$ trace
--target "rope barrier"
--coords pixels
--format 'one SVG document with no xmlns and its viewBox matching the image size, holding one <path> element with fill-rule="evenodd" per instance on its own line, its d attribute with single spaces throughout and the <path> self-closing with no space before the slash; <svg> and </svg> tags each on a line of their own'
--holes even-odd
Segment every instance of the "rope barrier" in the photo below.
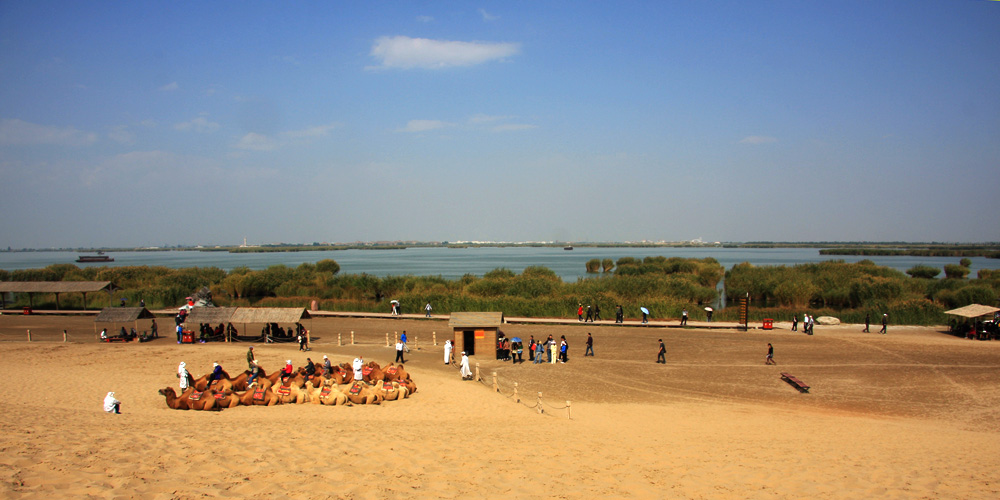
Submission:
<svg viewBox="0 0 1000 500">
<path fill-rule="evenodd" d="M 485 387 L 490 387 L 493 391 L 526 407 L 536 409 L 539 414 L 545 413 L 544 406 L 552 410 L 567 410 L 567 419 L 572 419 L 571 412 L 571 401 L 566 400 L 566 406 L 556 406 L 543 401 L 541 392 L 538 392 L 537 401 L 532 404 L 528 404 L 522 400 L 518 392 L 519 382 L 513 382 L 513 388 L 508 392 L 503 386 L 497 372 L 491 372 L 492 378 L 492 383 L 488 382 L 480 376 L 479 367 L 479 363 L 476 364 L 476 373 L 474 380 L 478 382 Z"/>
</svg>

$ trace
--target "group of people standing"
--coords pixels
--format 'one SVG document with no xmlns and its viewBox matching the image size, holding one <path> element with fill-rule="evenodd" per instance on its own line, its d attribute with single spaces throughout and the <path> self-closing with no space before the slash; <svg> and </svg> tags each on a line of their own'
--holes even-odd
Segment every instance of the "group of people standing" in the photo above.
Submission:
<svg viewBox="0 0 1000 500">
<path fill-rule="evenodd" d="M 558 344 L 551 334 L 545 341 L 537 342 L 532 335 L 529 341 L 529 360 L 536 364 L 545 362 L 552 363 L 558 362 L 563 363 L 568 362 L 568 343 L 564 334 L 562 335 Z M 592 353 L 592 338 L 588 343 Z"/>
<path fill-rule="evenodd" d="M 812 335 L 815 322 L 813 316 L 804 313 L 803 318 L 803 322 L 802 332 L 808 335 Z M 798 320 L 797 316 L 793 315 L 791 331 L 798 331 Z"/>
</svg>

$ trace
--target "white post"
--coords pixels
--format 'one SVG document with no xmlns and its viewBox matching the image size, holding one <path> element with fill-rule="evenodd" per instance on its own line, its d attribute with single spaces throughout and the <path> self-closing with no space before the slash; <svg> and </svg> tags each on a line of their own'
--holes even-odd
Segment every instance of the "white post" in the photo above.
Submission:
<svg viewBox="0 0 1000 500">
<path fill-rule="evenodd" d="M 434 331 L 433 333 L 432 331 L 433 345 L 436 346 L 437 344 L 436 335 L 436 331 Z"/>
<path fill-rule="evenodd" d="M 499 389 L 497 379 L 497 372 L 493 371 L 495 372 L 492 372 L 493 382 L 493 388 L 495 392 L 499 392 Z"/>
<path fill-rule="evenodd" d="M 353 331 L 351 331 L 351 344 L 354 345 L 355 343 L 355 332 Z"/>
<path fill-rule="evenodd" d="M 542 404 L 542 393 L 538 391 L 538 397 L 536 405 L 539 414 L 545 413 L 544 412 Z"/>
<path fill-rule="evenodd" d="M 27 341 L 30 342 L 31 342 L 31 332 L 29 328 L 27 331 Z"/>
<path fill-rule="evenodd" d="M 514 381 L 514 390 L 513 397 L 515 401 L 516 402 L 520 403 L 520 399 L 517 390 L 518 392 L 518 383 Z"/>
<path fill-rule="evenodd" d="M 385 334 L 385 337 L 386 347 L 388 347 L 390 346 L 389 339 L 389 335 L 387 331 Z"/>
<path fill-rule="evenodd" d="M 340 333 L 338 333 L 338 346 L 342 346 L 342 334 Z"/>
</svg>

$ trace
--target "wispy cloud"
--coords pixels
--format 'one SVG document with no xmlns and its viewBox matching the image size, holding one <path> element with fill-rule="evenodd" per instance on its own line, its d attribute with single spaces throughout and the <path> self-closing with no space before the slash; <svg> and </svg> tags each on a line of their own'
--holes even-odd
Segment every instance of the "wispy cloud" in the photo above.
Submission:
<svg viewBox="0 0 1000 500">
<path fill-rule="evenodd" d="M 421 16 L 417 16 L 416 20 L 419 22 L 424 23 L 429 23 L 434 21 L 434 17 L 425 15 L 419 15 Z"/>
<path fill-rule="evenodd" d="M 392 68 L 407 69 L 418 68 L 435 69 L 459 66 L 471 66 L 512 56 L 520 52 L 520 43 L 500 43 L 435 40 L 402 36 L 381 37 L 376 40 L 371 50 L 371 55 L 380 61 L 380 68 Z"/>
<path fill-rule="evenodd" d="M 503 124 L 493 127 L 491 130 L 495 132 L 505 132 L 527 130 L 539 128 L 537 125 L 527 124 Z"/>
<path fill-rule="evenodd" d="M 478 11 L 482 17 L 484 21 L 494 21 L 499 19 L 501 17 L 488 13 L 485 9 L 481 8 Z"/>
<path fill-rule="evenodd" d="M 245 135 L 233 146 L 237 149 L 252 151 L 272 151 L 293 144 L 305 144 L 316 138 L 327 136 L 333 130 L 341 127 L 342 125 L 338 123 L 332 123 L 299 130 L 289 131 L 280 133 L 275 136 L 270 136 L 252 132 Z"/>
<path fill-rule="evenodd" d="M 128 125 L 119 125 L 111 128 L 110 132 L 107 134 L 109 138 L 117 142 L 125 144 L 133 142 L 134 138 L 134 133 L 131 132 Z"/>
<path fill-rule="evenodd" d="M 167 84 L 160 87 L 159 88 L 158 90 L 163 91 L 175 91 L 179 89 L 179 85 L 176 81 Z"/>
<path fill-rule="evenodd" d="M 192 131 L 200 133 L 210 133 L 217 130 L 221 127 L 218 123 L 212 122 L 203 116 L 199 116 L 189 121 L 178 123 L 174 125 L 174 129 L 180 131 Z"/>
<path fill-rule="evenodd" d="M 469 124 L 477 124 L 492 123 L 503 120 L 510 118 L 508 116 L 496 115 L 477 114 L 469 118 Z"/>
<path fill-rule="evenodd" d="M 400 132 L 405 132 L 412 133 L 423 132 L 443 128 L 450 125 L 449 123 L 437 120 L 410 120 L 405 127 L 397 130 Z"/>
<path fill-rule="evenodd" d="M 72 127 L 57 127 L 41 125 L 23 121 L 18 119 L 2 119 L 0 123 L 0 144 L 21 145 L 42 145 L 40 144 L 67 146 L 80 146 L 92 144 L 97 141 L 98 135 L 94 133 L 83 132 Z"/>
<path fill-rule="evenodd" d="M 739 141 L 740 144 L 748 144 L 755 145 L 773 143 L 777 142 L 777 138 L 766 136 L 748 136 Z"/>
</svg>

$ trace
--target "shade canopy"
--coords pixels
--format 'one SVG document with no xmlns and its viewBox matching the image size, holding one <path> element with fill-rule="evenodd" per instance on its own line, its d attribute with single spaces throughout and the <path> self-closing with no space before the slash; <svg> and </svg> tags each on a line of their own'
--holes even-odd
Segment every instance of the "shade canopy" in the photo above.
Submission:
<svg viewBox="0 0 1000 500">
<path fill-rule="evenodd" d="M 499 328 L 504 321 L 503 312 L 451 312 L 449 320 L 449 326 L 453 328 Z"/>
<path fill-rule="evenodd" d="M 947 314 L 970 318 L 974 318 L 992 314 L 1000 310 L 999 308 L 977 304 L 970 304 L 970 305 L 944 312 Z"/>
<path fill-rule="evenodd" d="M 120 323 L 133 322 L 139 319 L 154 319 L 155 315 L 149 311 L 144 307 L 110 307 L 102 309 L 95 319 L 95 323 Z"/>
</svg>

